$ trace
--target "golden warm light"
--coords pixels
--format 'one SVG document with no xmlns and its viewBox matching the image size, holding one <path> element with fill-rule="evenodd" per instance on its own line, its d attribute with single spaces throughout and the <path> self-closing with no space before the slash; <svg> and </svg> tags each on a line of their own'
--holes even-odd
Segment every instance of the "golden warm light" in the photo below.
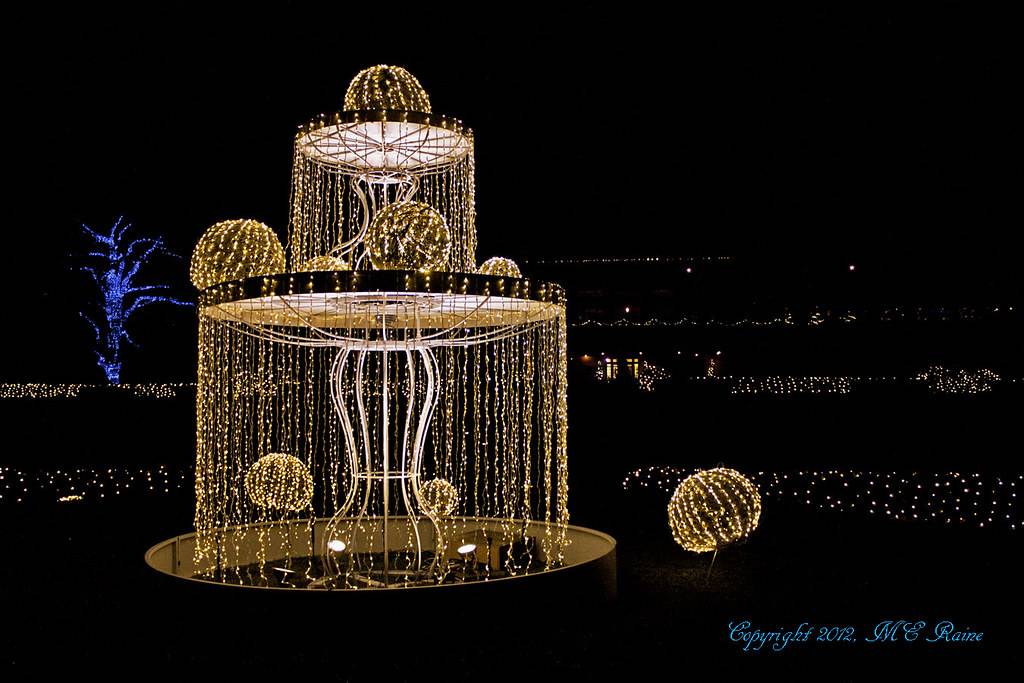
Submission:
<svg viewBox="0 0 1024 683">
<path fill-rule="evenodd" d="M 370 226 L 366 239 L 366 244 L 371 262 L 375 268 L 387 270 L 433 270 L 445 268 L 451 249 L 451 237 L 449 229 L 443 218 L 434 208 L 422 202 L 413 202 L 389 205 L 379 211 Z"/>
<path fill-rule="evenodd" d="M 271 510 L 289 512 L 298 511 L 308 506 L 313 494 L 313 482 L 307 467 L 299 460 L 293 456 L 281 453 L 271 453 L 259 459 L 251 466 L 244 479 L 245 490 L 250 499 L 256 506 Z"/>
<path fill-rule="evenodd" d="M 255 220 L 239 219 L 219 222 L 212 226 L 202 235 L 193 252 L 190 267 L 190 280 L 200 290 L 216 284 L 258 275 L 282 273 L 285 269 L 285 254 L 279 238 L 269 226 Z"/>
<path fill-rule="evenodd" d="M 756 485 L 737 471 L 726 468 L 717 468 L 695 472 L 678 485 L 668 505 L 669 523 L 674 540 L 685 549 L 698 553 L 715 551 L 745 538 L 758 526 L 761 510 L 761 498 Z"/>
<path fill-rule="evenodd" d="M 419 490 L 421 501 L 428 511 L 437 516 L 450 516 L 455 512 L 458 506 L 458 491 L 447 479 L 434 479 L 424 483 Z"/>
<path fill-rule="evenodd" d="M 350 270 L 352 266 L 347 259 L 330 255 L 323 255 L 308 260 L 298 265 L 297 270 L 300 272 L 324 272 Z"/>
<path fill-rule="evenodd" d="M 502 257 L 493 257 L 488 259 L 479 267 L 478 272 L 489 275 L 494 276 L 516 278 L 521 278 L 522 274 L 520 268 L 513 260 Z"/>
<path fill-rule="evenodd" d="M 347 110 L 394 110 L 432 113 L 429 97 L 414 75 L 402 67 L 385 65 L 378 65 L 361 70 L 352 80 L 345 94 L 343 108 Z"/>
</svg>

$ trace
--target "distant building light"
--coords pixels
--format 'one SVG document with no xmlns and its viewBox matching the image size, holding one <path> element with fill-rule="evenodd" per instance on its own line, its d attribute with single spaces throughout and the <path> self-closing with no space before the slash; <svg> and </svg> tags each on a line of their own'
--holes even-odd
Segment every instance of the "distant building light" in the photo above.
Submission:
<svg viewBox="0 0 1024 683">
<path fill-rule="evenodd" d="M 687 266 L 686 269 L 685 269 L 688 274 L 692 273 L 693 271 L 692 267 Z"/>
<path fill-rule="evenodd" d="M 630 312 L 630 308 L 631 307 L 627 306 L 625 308 L 625 313 L 629 314 L 628 313 Z"/>
<path fill-rule="evenodd" d="M 849 271 L 851 272 L 855 271 L 855 266 L 854 264 L 850 264 L 848 267 Z"/>
</svg>

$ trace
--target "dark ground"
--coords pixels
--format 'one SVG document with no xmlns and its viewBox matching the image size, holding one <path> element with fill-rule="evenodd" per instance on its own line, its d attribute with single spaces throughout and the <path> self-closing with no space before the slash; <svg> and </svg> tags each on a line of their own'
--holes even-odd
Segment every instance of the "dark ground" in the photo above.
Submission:
<svg viewBox="0 0 1024 683">
<path fill-rule="evenodd" d="M 41 668 L 182 678 L 223 672 L 230 676 L 269 674 L 348 680 L 514 679 L 531 680 L 652 676 L 676 678 L 747 667 L 760 676 L 783 671 L 788 678 L 855 680 L 925 675 L 944 681 L 974 667 L 1019 663 L 1020 531 L 866 519 L 859 514 L 823 512 L 766 498 L 761 526 L 747 543 L 720 553 L 710 579 L 704 578 L 710 557 L 688 554 L 673 544 L 667 528 L 663 494 L 623 490 L 622 477 L 636 465 L 658 462 L 701 467 L 723 462 L 741 468 L 779 470 L 795 466 L 919 467 L 931 459 L 937 472 L 958 461 L 964 471 L 1011 471 L 997 449 L 1014 435 L 1011 400 L 915 402 L 904 411 L 921 419 L 894 418 L 895 407 L 843 398 L 685 403 L 613 393 L 576 392 L 573 412 L 571 505 L 574 523 L 607 531 L 618 539 L 619 597 L 613 604 L 566 602 L 546 593 L 512 603 L 479 595 L 468 603 L 445 597 L 408 604 L 393 599 L 380 609 L 299 599 L 227 598 L 215 591 L 184 591 L 146 568 L 142 555 L 151 544 L 190 529 L 192 505 L 188 488 L 160 496 L 133 495 L 117 501 L 1 506 L 0 519 L 4 551 L 0 571 L 7 634 L 0 643 L 4 666 L 25 673 Z M 928 633 L 943 618 L 984 634 L 981 643 L 865 642 L 877 622 L 890 619 L 925 620 Z M 790 630 L 805 622 L 814 626 L 812 642 L 791 643 L 783 652 L 746 652 L 728 637 L 728 624 L 745 619 L 764 630 Z M 165 403 L 148 429 L 186 428 L 187 400 L 177 415 Z M 854 627 L 856 642 L 813 642 L 821 626 Z M 947 435 L 931 438 L 924 453 L 907 448 L 926 422 Z M 668 405 L 687 405 L 691 436 L 680 437 L 681 420 L 658 410 Z M 832 428 L 850 436 L 832 439 L 794 438 L 802 423 L 816 433 Z M 151 450 L 137 456 L 158 463 L 172 457 L 154 440 Z M 885 415 L 889 420 L 875 429 L 852 429 L 850 423 L 877 425 Z M 859 457 L 857 443 L 878 445 Z M 175 454 L 174 465 L 187 462 L 187 454 Z"/>
</svg>

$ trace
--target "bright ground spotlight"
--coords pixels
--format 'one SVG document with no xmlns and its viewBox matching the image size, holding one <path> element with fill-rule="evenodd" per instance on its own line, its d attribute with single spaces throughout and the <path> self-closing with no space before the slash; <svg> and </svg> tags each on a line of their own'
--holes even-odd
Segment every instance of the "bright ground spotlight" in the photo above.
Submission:
<svg viewBox="0 0 1024 683">
<path fill-rule="evenodd" d="M 476 549 L 476 544 L 464 544 L 457 549 L 457 552 L 462 555 L 465 555 L 474 552 Z"/>
<path fill-rule="evenodd" d="M 328 544 L 328 548 L 332 551 L 337 552 L 341 552 L 345 550 L 346 544 L 342 541 L 337 539 L 333 539 Z"/>
</svg>

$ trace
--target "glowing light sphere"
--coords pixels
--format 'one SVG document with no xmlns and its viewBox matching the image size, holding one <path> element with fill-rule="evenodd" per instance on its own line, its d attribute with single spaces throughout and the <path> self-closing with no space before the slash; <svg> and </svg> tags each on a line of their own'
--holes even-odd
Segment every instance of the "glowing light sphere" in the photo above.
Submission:
<svg viewBox="0 0 1024 683">
<path fill-rule="evenodd" d="M 501 277 L 522 278 L 521 270 L 513 260 L 503 257 L 493 257 L 488 259 L 478 268 L 478 272 L 482 274 Z"/>
<path fill-rule="evenodd" d="M 415 77 L 403 67 L 384 65 L 378 65 L 361 70 L 352 80 L 346 92 L 343 103 L 343 109 L 347 111 L 356 110 L 399 110 L 431 113 L 431 107 L 428 95 Z"/>
<path fill-rule="evenodd" d="M 726 468 L 716 468 L 697 472 L 687 478 L 676 488 L 668 506 L 669 524 L 675 541 L 685 549 L 698 553 L 715 551 L 746 537 L 758 526 L 761 509 L 761 499 L 756 485 L 737 471 Z"/>
<path fill-rule="evenodd" d="M 438 478 L 425 482 L 420 488 L 420 497 L 424 506 L 438 516 L 449 516 L 456 511 L 458 504 L 458 491 L 450 482 L 442 478 Z"/>
<path fill-rule="evenodd" d="M 451 248 L 451 233 L 443 217 L 433 207 L 421 202 L 413 201 L 388 205 L 379 211 L 370 226 L 365 241 L 371 262 L 375 268 L 382 270 L 404 269 L 409 270 L 435 270 L 445 267 Z"/>
<path fill-rule="evenodd" d="M 262 457 L 251 466 L 244 479 L 244 486 L 249 499 L 258 507 L 281 512 L 296 511 L 306 508 L 312 499 L 314 486 L 309 470 L 302 461 L 291 455 L 280 453 L 271 453 Z"/>
<path fill-rule="evenodd" d="M 285 254 L 280 240 L 270 227 L 258 221 L 245 219 L 236 219 L 217 223 L 206 230 L 194 249 L 190 266 L 190 279 L 197 288 L 201 289 L 224 282 L 253 276 L 284 272 L 285 268 Z"/>
<path fill-rule="evenodd" d="M 344 258 L 328 255 L 321 255 L 308 260 L 299 265 L 298 272 L 314 272 L 351 270 L 350 262 Z"/>
</svg>

